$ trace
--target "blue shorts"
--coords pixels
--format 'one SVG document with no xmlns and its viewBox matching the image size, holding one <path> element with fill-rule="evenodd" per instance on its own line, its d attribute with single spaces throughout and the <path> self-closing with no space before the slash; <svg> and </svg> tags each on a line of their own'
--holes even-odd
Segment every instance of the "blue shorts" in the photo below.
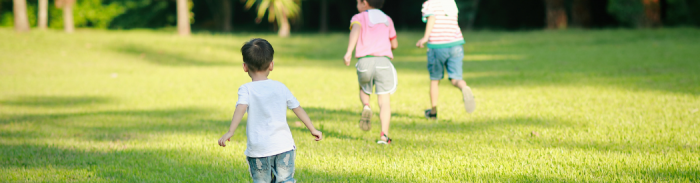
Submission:
<svg viewBox="0 0 700 183">
<path fill-rule="evenodd" d="M 291 150 L 280 154 L 267 157 L 258 157 L 260 158 L 247 157 L 250 173 L 254 183 L 259 183 L 263 182 L 267 183 L 272 182 L 297 182 L 293 177 L 295 169 L 294 167 L 295 155 L 295 150 Z"/>
<path fill-rule="evenodd" d="M 463 70 L 462 68 L 464 55 L 463 46 L 461 45 L 451 47 L 447 48 L 432 48 L 428 49 L 427 57 L 428 61 L 427 67 L 430 75 L 430 80 L 440 80 L 444 78 L 444 73 L 446 69 L 448 74 L 449 79 L 463 80 L 462 75 Z"/>
</svg>

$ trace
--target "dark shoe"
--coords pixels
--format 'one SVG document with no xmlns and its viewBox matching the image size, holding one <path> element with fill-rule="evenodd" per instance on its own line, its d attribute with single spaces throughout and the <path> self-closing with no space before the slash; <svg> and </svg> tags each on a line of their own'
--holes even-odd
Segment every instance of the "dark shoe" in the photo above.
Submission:
<svg viewBox="0 0 700 183">
<path fill-rule="evenodd" d="M 425 117 L 428 119 L 437 119 L 437 113 L 433 114 L 431 114 L 432 110 L 431 109 L 427 109 L 426 111 L 425 109 Z"/>
</svg>

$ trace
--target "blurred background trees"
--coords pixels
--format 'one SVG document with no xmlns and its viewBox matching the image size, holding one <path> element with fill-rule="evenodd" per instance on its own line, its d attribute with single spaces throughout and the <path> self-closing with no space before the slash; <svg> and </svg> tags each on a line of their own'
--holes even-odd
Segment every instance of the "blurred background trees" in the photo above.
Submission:
<svg viewBox="0 0 700 183">
<path fill-rule="evenodd" d="M 39 29 L 43 30 L 47 29 L 48 23 L 48 7 L 49 5 L 48 0 L 39 0 L 38 7 L 39 7 L 38 20 L 38 25 Z"/>
<path fill-rule="evenodd" d="M 74 26 L 73 11 L 73 7 L 76 1 L 77 0 L 56 0 L 55 3 L 58 8 L 62 9 L 63 17 L 63 25 L 64 31 L 68 33 L 72 33 L 74 30 Z"/>
<path fill-rule="evenodd" d="M 176 6 L 177 8 L 177 24 L 178 34 L 182 36 L 189 36 L 191 32 L 190 21 L 190 5 L 191 1 L 187 0 L 176 0 L 177 2 Z"/>
<path fill-rule="evenodd" d="M 581 28 L 585 28 L 590 27 L 591 23 L 591 4 L 590 0 L 574 0 L 572 1 L 571 10 L 571 14 L 572 26 Z"/>
<path fill-rule="evenodd" d="M 28 22 L 26 3 L 24 0 L 13 0 L 13 7 L 14 15 L 13 13 L 15 31 L 20 32 L 26 32 L 30 30 L 29 21 Z"/>
<path fill-rule="evenodd" d="M 549 29 L 566 29 L 567 27 L 568 20 L 567 15 L 565 4 L 565 0 L 545 0 L 546 12 L 546 28 Z"/>
<path fill-rule="evenodd" d="M 183 0 L 5 0 L 0 0 L 0 26 L 14 27 L 19 31 L 27 31 L 31 27 L 44 27 L 71 30 L 69 26 L 107 29 L 162 28 L 175 28 L 178 24 L 178 2 L 185 2 L 187 22 L 181 24 L 193 31 L 226 32 L 232 31 L 243 32 L 277 31 L 280 36 L 288 35 L 291 31 L 313 32 L 346 31 L 351 17 L 356 14 L 355 1 L 348 0 Z M 459 24 L 466 30 L 525 30 L 549 28 L 554 29 L 575 28 L 597 28 L 614 27 L 647 28 L 666 26 L 700 26 L 700 1 L 696 0 L 545 0 L 531 1 L 509 0 L 456 0 L 460 10 Z M 422 0 L 387 0 L 382 10 L 393 18 L 398 30 L 423 30 L 424 23 L 420 20 Z M 261 23 L 262 19 L 267 19 L 268 23 Z M 45 1 L 49 6 L 42 6 Z"/>
</svg>

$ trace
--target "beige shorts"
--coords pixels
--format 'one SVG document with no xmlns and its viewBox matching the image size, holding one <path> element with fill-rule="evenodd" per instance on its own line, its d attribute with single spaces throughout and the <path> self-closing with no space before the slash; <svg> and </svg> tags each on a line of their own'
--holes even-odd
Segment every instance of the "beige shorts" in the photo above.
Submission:
<svg viewBox="0 0 700 183">
<path fill-rule="evenodd" d="M 359 85 L 362 91 L 368 94 L 372 94 L 372 88 L 375 87 L 375 94 L 392 94 L 396 91 L 397 85 L 397 78 L 396 71 L 390 59 L 386 57 L 365 57 L 360 59 L 356 65 Z"/>
</svg>

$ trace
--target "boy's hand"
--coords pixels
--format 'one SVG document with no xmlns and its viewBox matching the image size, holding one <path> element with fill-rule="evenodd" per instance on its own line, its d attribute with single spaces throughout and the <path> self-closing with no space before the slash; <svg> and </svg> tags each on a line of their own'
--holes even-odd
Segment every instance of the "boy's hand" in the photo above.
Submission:
<svg viewBox="0 0 700 183">
<path fill-rule="evenodd" d="M 423 38 L 419 40 L 416 44 L 416 46 L 420 48 L 424 48 L 424 44 L 428 42 L 429 38 L 425 37 L 423 37 Z"/>
<path fill-rule="evenodd" d="M 323 136 L 322 138 L 322 132 L 321 132 L 317 130 L 313 130 L 312 132 L 311 130 L 311 134 L 316 137 L 315 141 L 319 141 L 322 140 Z"/>
<path fill-rule="evenodd" d="M 230 141 L 230 139 L 233 135 L 233 133 L 228 133 L 224 134 L 218 141 L 218 144 L 223 147 L 227 146 L 226 145 L 225 142 L 228 141 Z"/>
<path fill-rule="evenodd" d="M 349 66 L 352 58 L 352 52 L 349 52 L 345 54 L 344 58 L 344 62 L 346 66 Z"/>
</svg>

